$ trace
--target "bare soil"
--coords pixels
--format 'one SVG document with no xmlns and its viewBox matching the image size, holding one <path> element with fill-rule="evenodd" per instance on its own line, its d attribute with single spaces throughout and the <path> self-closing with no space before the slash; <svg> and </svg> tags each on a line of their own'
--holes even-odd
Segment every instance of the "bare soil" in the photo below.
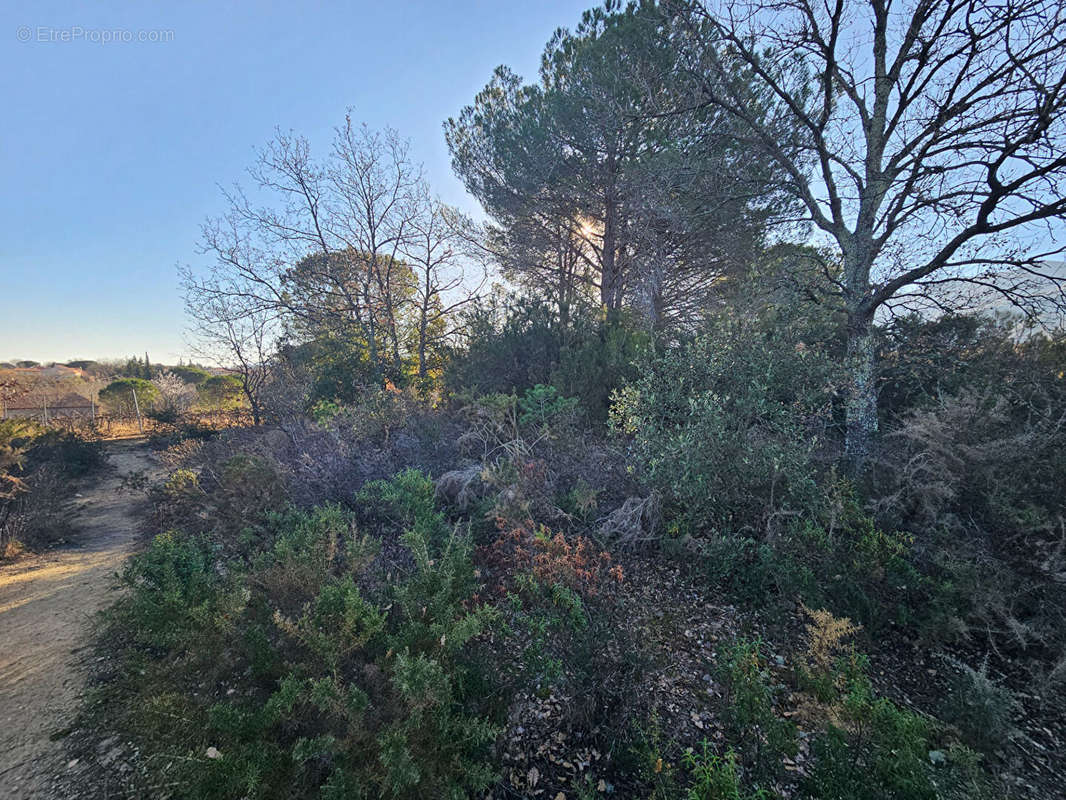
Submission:
<svg viewBox="0 0 1066 800">
<path fill-rule="evenodd" d="M 0 567 L 0 754 L 0 796 L 14 800 L 53 797 L 56 782 L 79 766 L 66 761 L 62 739 L 77 714 L 85 686 L 92 619 L 97 612 L 114 601 L 118 574 L 127 556 L 137 547 L 142 516 L 138 511 L 144 496 L 128 487 L 126 478 L 137 473 L 153 473 L 158 467 L 143 440 L 108 443 L 109 467 L 78 485 L 70 510 L 74 532 L 72 542 L 63 548 L 28 556 Z"/>
</svg>

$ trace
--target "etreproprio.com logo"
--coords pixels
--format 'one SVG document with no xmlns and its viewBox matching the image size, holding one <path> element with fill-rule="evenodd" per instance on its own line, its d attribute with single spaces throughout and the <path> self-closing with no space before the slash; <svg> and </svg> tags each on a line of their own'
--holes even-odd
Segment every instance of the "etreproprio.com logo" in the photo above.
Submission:
<svg viewBox="0 0 1066 800">
<path fill-rule="evenodd" d="M 129 43 L 143 42 L 152 43 L 166 43 L 174 40 L 174 31 L 165 29 L 92 28 L 75 25 L 66 27 L 46 26 L 19 26 L 16 31 L 16 39 L 21 42 L 54 43 L 65 43 L 86 42 L 96 44 Z"/>
</svg>

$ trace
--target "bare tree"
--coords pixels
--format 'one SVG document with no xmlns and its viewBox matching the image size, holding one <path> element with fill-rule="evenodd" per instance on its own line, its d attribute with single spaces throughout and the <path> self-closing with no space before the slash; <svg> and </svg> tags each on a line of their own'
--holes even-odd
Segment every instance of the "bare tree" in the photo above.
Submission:
<svg viewBox="0 0 1066 800">
<path fill-rule="evenodd" d="M 800 203 L 808 221 L 841 250 L 843 273 L 828 275 L 845 302 L 848 318 L 847 456 L 857 470 L 865 463 L 877 426 L 873 325 L 877 311 L 928 296 L 946 285 L 990 287 L 1024 309 L 1033 298 L 1036 284 L 1055 279 L 1041 267 L 1060 248 L 1055 243 L 1066 208 L 1062 179 L 1066 176 L 1066 16 L 1061 0 L 907 0 L 725 0 L 719 5 L 684 2 L 667 5 L 689 23 L 683 36 L 697 84 L 695 102 L 719 106 L 747 124 L 743 137 L 785 170 L 787 189 Z M 734 79 L 738 62 L 752 81 Z"/>
<path fill-rule="evenodd" d="M 194 340 L 191 346 L 198 357 L 235 372 L 256 425 L 262 422 L 261 394 L 270 374 L 270 361 L 277 348 L 278 332 L 277 316 L 269 309 L 261 306 L 256 298 L 245 301 L 239 297 L 225 294 L 222 289 L 213 283 L 200 281 L 187 272 L 184 283 L 186 312 L 193 321 L 191 332 Z"/>
<path fill-rule="evenodd" d="M 477 245 L 471 246 L 478 238 L 473 223 L 454 208 L 427 197 L 419 204 L 420 213 L 411 218 L 409 233 L 401 253 L 415 275 L 414 290 L 411 302 L 414 306 L 415 350 L 418 378 L 427 378 L 432 353 L 456 335 L 452 322 L 460 309 L 475 299 L 485 280 L 483 268 L 479 279 L 475 284 L 468 273 L 471 266 L 477 263 Z"/>
<path fill-rule="evenodd" d="M 357 330 L 368 348 L 369 359 L 382 382 L 386 367 L 398 368 L 403 346 L 399 320 L 412 293 L 411 271 L 399 260 L 414 218 L 420 213 L 419 200 L 425 193 L 421 167 L 410 159 L 409 145 L 390 129 L 379 133 L 353 123 L 349 115 L 336 131 L 331 156 L 321 163 L 314 160 L 305 139 L 278 131 L 274 139 L 261 151 L 249 173 L 264 204 L 255 204 L 239 186 L 225 192 L 230 211 L 203 225 L 202 250 L 215 258 L 207 276 L 186 275 L 186 289 L 204 303 L 270 318 L 282 315 L 309 329 L 328 327 Z"/>
<path fill-rule="evenodd" d="M 387 327 L 386 335 L 394 366 L 401 362 L 398 318 L 405 298 L 400 285 L 407 276 L 399 257 L 412 231 L 411 224 L 420 213 L 426 192 L 421 167 L 410 159 L 408 143 L 391 130 L 381 134 L 369 130 L 365 125 L 355 128 L 349 115 L 338 133 L 334 148 L 335 166 L 331 173 L 331 182 L 341 211 L 334 220 L 334 227 L 350 249 L 366 258 L 372 283 L 365 299 L 369 305 L 372 291 L 381 306 Z"/>
</svg>

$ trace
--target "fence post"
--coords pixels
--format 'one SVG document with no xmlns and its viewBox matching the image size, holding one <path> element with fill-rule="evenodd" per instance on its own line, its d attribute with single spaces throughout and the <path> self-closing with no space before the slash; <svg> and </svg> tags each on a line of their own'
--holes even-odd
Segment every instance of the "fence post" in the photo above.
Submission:
<svg viewBox="0 0 1066 800">
<path fill-rule="evenodd" d="M 137 417 L 139 433 L 143 435 L 144 431 L 139 404 L 135 388 L 131 388 L 131 394 L 132 392 Z"/>
</svg>

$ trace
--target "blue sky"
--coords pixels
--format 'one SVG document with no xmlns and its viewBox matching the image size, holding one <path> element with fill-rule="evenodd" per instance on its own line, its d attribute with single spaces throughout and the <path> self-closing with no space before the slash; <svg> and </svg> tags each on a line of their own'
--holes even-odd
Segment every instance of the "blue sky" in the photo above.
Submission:
<svg viewBox="0 0 1066 800">
<path fill-rule="evenodd" d="M 5 116 L 0 132 L 0 359 L 55 360 L 119 356 L 147 351 L 154 361 L 173 361 L 184 353 L 184 317 L 175 266 L 203 262 L 195 250 L 202 220 L 223 210 L 217 186 L 242 178 L 256 147 L 266 143 L 276 126 L 300 132 L 323 150 L 349 105 L 355 118 L 378 128 L 389 124 L 410 140 L 437 194 L 471 211 L 476 207 L 452 174 L 440 124 L 470 101 L 501 62 L 533 78 L 543 47 L 556 27 L 575 25 L 592 0 L 503 2 L 432 2 L 340 3 L 157 3 L 131 2 L 5 3 L 0 13 L 0 99 Z M 107 37 L 140 36 L 170 41 L 102 41 Z"/>
</svg>

